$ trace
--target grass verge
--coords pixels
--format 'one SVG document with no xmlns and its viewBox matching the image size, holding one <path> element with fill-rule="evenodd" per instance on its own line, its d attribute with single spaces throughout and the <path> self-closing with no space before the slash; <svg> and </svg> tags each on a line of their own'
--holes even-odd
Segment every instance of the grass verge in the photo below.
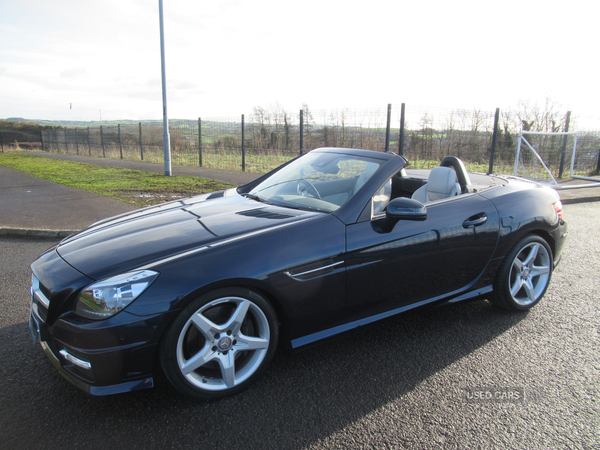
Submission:
<svg viewBox="0 0 600 450">
<path fill-rule="evenodd" d="M 85 190 L 132 204 L 141 207 L 147 206 L 178 198 L 186 197 L 230 188 L 235 186 L 227 184 L 190 176 L 179 176 L 165 177 L 164 175 L 115 167 L 109 167 L 63 160 L 39 157 L 15 153 L 0 154 L 0 165 L 23 171 L 32 175 L 65 185 Z"/>
</svg>

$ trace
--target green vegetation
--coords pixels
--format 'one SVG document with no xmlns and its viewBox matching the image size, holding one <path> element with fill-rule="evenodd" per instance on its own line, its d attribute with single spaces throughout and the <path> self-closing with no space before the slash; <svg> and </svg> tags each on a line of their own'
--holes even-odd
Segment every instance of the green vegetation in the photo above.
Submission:
<svg viewBox="0 0 600 450">
<path fill-rule="evenodd" d="M 73 187 L 83 189 L 101 195 L 114 198 L 137 206 L 142 207 L 174 199 L 231 188 L 229 184 L 216 182 L 196 177 L 182 176 L 165 177 L 164 175 L 121 168 L 100 166 L 70 161 L 61 160 L 14 153 L 0 154 L 0 165 L 23 171 L 35 176 Z"/>
</svg>

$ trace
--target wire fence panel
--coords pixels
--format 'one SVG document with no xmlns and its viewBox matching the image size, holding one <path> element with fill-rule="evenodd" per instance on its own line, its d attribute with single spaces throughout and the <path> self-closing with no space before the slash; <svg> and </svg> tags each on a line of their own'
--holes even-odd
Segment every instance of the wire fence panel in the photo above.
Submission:
<svg viewBox="0 0 600 450">
<path fill-rule="evenodd" d="M 324 147 L 358 148 L 379 151 L 385 151 L 387 112 L 385 108 L 380 109 L 346 110 L 328 110 L 309 112 L 305 117 L 305 141 L 308 149 Z"/>
<path fill-rule="evenodd" d="M 403 154 L 411 163 L 411 167 L 434 167 L 447 155 L 457 156 L 467 163 L 472 171 L 486 172 L 491 165 L 492 149 L 496 112 L 490 111 L 395 105 L 385 108 L 321 110 L 312 111 L 307 108 L 292 114 L 280 107 L 255 108 L 252 114 L 233 117 L 213 117 L 194 120 L 170 120 L 171 164 L 265 173 L 301 154 L 320 147 L 358 148 Z M 35 138 L 44 151 L 160 163 L 164 162 L 162 121 L 147 121 L 142 123 L 129 122 L 109 123 L 98 126 L 65 128 L 59 127 L 42 127 L 36 131 L 22 129 L 15 134 L 0 128 L 0 139 L 4 146 L 15 141 L 14 147 L 26 149 Z M 493 172 L 498 173 L 513 173 L 518 135 L 523 130 L 544 131 L 542 121 L 526 120 L 517 113 L 503 111 L 499 116 L 493 153 Z M 590 173 L 597 168 L 600 145 L 600 131 L 580 132 L 575 167 L 576 173 Z M 533 139 L 540 148 L 545 162 L 553 173 L 559 174 L 563 148 L 562 137 L 537 137 Z M 550 123 L 553 132 L 563 127 L 558 116 Z M 536 163 L 528 159 L 523 161 L 532 173 L 537 173 Z M 570 146 L 564 163 L 566 175 L 570 171 Z M 529 158 L 524 151 L 520 158 Z"/>
<path fill-rule="evenodd" d="M 574 143 L 574 137 L 571 135 L 566 136 L 558 135 L 536 135 L 524 133 L 519 154 L 519 159 L 517 167 L 517 175 L 524 178 L 538 181 L 549 182 L 559 177 L 561 158 L 563 158 L 563 163 L 567 168 L 570 167 L 570 158 Z M 567 149 L 566 150 L 563 157 L 563 148 Z"/>
<path fill-rule="evenodd" d="M 201 141 L 198 145 L 200 150 L 199 161 L 203 167 L 219 169 L 238 170 L 242 167 L 242 138 L 241 115 L 237 118 L 227 117 L 203 119 L 199 122 L 201 129 Z"/>
<path fill-rule="evenodd" d="M 589 176 L 598 175 L 600 152 L 600 134 L 596 132 L 578 132 L 577 137 L 577 146 L 574 153 L 575 135 L 536 135 L 525 133 L 521 146 L 517 168 L 517 175 L 529 179 L 546 182 L 553 182 L 552 178 L 557 179 L 566 176 L 570 176 L 572 166 L 574 176 Z"/>
<path fill-rule="evenodd" d="M 574 165 L 574 175 L 585 176 L 600 176 L 600 133 L 593 131 L 584 131 L 582 132 L 578 132 L 576 159 Z M 571 154 L 569 150 L 569 145 L 567 148 L 565 167 L 570 167 L 571 162 L 570 158 Z"/>
<path fill-rule="evenodd" d="M 0 121 L 0 151 L 3 152 L 21 149 L 26 150 L 39 150 L 41 147 L 41 138 L 40 127 L 35 125 L 16 123 L 10 123 L 10 127 L 4 124 L 7 121 Z"/>
<path fill-rule="evenodd" d="M 487 166 L 490 159 L 490 154 L 494 124 L 494 112 L 477 110 L 457 110 L 436 108 L 412 107 L 408 106 L 406 110 L 405 124 L 406 134 L 404 146 L 404 155 L 410 160 L 419 161 L 419 167 L 434 167 L 446 156 L 452 155 L 472 163 Z"/>
</svg>

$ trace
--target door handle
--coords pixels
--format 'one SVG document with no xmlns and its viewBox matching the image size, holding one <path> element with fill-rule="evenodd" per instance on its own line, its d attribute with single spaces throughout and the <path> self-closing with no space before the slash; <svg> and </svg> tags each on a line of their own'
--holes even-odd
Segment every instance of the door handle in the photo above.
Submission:
<svg viewBox="0 0 600 450">
<path fill-rule="evenodd" d="M 464 222 L 463 223 L 463 228 L 473 228 L 479 226 L 483 224 L 487 221 L 487 216 L 484 212 L 480 214 L 476 215 L 469 218 Z"/>
</svg>

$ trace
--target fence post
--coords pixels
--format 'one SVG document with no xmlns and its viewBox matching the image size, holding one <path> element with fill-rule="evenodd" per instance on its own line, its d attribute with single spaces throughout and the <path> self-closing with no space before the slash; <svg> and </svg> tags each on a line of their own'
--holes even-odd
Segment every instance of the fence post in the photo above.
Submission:
<svg viewBox="0 0 600 450">
<path fill-rule="evenodd" d="M 404 151 L 404 147 L 405 125 L 405 103 L 401 103 L 401 111 L 400 126 L 399 135 L 398 154 L 403 157 Z"/>
<path fill-rule="evenodd" d="M 78 132 L 79 128 L 75 128 L 75 132 L 76 150 L 78 157 L 79 155 L 79 145 Z"/>
<path fill-rule="evenodd" d="M 303 153 L 304 147 L 304 119 L 303 110 L 300 110 L 300 155 L 304 154 Z"/>
<path fill-rule="evenodd" d="M 492 174 L 493 172 L 494 160 L 494 156 L 497 144 L 497 139 L 499 119 L 499 108 L 496 108 L 494 122 L 494 126 L 493 131 L 491 148 L 490 153 L 490 158 L 489 165 L 488 174 Z"/>
<path fill-rule="evenodd" d="M 0 144 L 1 152 L 4 153 L 3 141 L 2 137 L 2 133 L 0 130 Z"/>
<path fill-rule="evenodd" d="M 241 117 L 241 121 L 242 141 L 242 171 L 245 171 L 245 142 L 244 144 L 245 138 L 245 127 L 244 114 L 242 114 Z"/>
<path fill-rule="evenodd" d="M 391 113 L 391 104 L 387 104 L 387 122 L 386 126 L 385 147 L 385 152 L 389 152 L 390 134 Z"/>
<path fill-rule="evenodd" d="M 64 131 L 65 143 L 65 150 L 68 155 L 68 140 L 67 133 L 67 129 L 66 127 L 62 130 Z"/>
<path fill-rule="evenodd" d="M 90 127 L 87 127 L 87 138 L 88 146 L 89 156 L 91 156 L 91 151 L 90 134 Z"/>
<path fill-rule="evenodd" d="M 202 159 L 202 125 L 201 118 L 198 118 L 198 141 L 199 161 L 199 167 L 202 167 L 203 162 Z"/>
<path fill-rule="evenodd" d="M 43 134 L 43 130 L 40 129 L 40 138 L 42 147 L 42 151 L 44 151 L 44 145 Z M 1 135 L 0 137 L 0 142 L 1 140 Z"/>
<path fill-rule="evenodd" d="M 120 158 L 122 161 L 123 157 L 123 150 L 122 146 L 121 131 L 121 127 L 119 123 L 118 126 L 118 134 L 120 149 Z"/>
<path fill-rule="evenodd" d="M 568 136 L 564 134 L 563 141 L 559 170 L 558 178 L 561 179 L 562 177 L 563 172 L 564 168 L 564 162 L 566 150 Z M 567 111 L 565 122 L 564 132 L 568 132 L 569 131 L 569 127 L 571 111 Z"/>
<path fill-rule="evenodd" d="M 103 136 L 103 127 L 101 124 L 100 126 L 101 144 L 103 152 L 103 157 L 106 157 L 105 150 L 105 146 Z"/>
<path fill-rule="evenodd" d="M 56 127 L 54 130 L 54 134 L 56 145 L 56 150 L 58 154 L 60 151 L 58 137 L 58 132 Z"/>
<path fill-rule="evenodd" d="M 142 124 L 143 123 L 139 122 L 139 140 L 141 156 L 141 159 L 143 162 L 144 158 L 143 146 L 142 135 Z"/>
<path fill-rule="evenodd" d="M 596 173 L 599 174 L 600 174 L 600 150 L 598 150 L 598 152 L 597 166 Z"/>
</svg>

